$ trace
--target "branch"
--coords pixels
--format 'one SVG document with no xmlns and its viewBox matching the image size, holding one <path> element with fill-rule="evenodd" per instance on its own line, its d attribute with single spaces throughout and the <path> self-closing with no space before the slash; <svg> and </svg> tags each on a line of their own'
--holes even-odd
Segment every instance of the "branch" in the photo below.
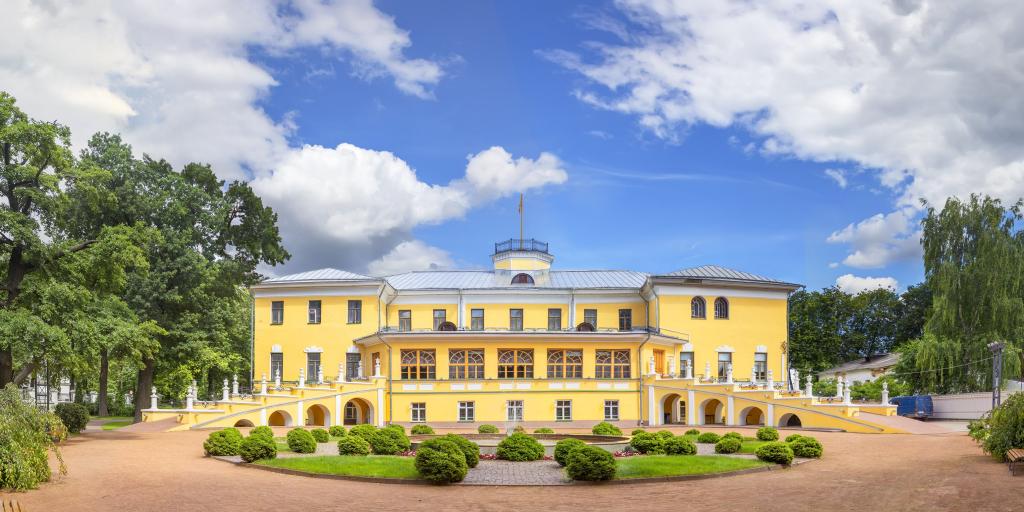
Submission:
<svg viewBox="0 0 1024 512">
<path fill-rule="evenodd" d="M 81 243 L 68 249 L 59 251 L 53 255 L 50 259 L 51 261 L 56 260 L 70 254 L 76 253 L 86 249 L 95 244 L 98 241 L 94 239 L 92 240 L 88 240 Z"/>
<path fill-rule="evenodd" d="M 14 377 L 12 383 L 16 386 L 20 386 L 27 378 L 36 368 L 39 362 L 33 361 L 23 366 L 19 371 Z"/>
</svg>

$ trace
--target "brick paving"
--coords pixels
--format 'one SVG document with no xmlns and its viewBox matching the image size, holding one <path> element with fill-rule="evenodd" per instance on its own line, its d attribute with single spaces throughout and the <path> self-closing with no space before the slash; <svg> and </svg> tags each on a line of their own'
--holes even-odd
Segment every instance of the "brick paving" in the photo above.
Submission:
<svg viewBox="0 0 1024 512">
<path fill-rule="evenodd" d="M 516 462 L 497 460 L 481 460 L 477 467 L 470 470 L 462 485 L 529 485 L 536 486 L 567 485 L 571 483 L 565 476 L 561 467 L 554 461 Z"/>
</svg>

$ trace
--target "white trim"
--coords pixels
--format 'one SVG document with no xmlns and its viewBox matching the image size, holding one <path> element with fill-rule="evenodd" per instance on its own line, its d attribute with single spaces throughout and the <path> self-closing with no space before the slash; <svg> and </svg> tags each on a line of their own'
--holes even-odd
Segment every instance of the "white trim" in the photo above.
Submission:
<svg viewBox="0 0 1024 512">
<path fill-rule="evenodd" d="M 346 286 L 335 283 L 321 286 L 297 285 L 292 286 L 276 285 L 272 287 L 262 288 L 253 287 L 251 290 L 254 298 L 277 298 L 300 297 L 328 297 L 345 296 L 375 299 L 380 287 L 376 286 Z"/>
<path fill-rule="evenodd" d="M 277 344 L 275 344 L 271 346 L 271 348 L 270 352 L 275 353 L 282 353 L 282 349 L 281 345 Z"/>
<path fill-rule="evenodd" d="M 767 353 L 768 351 L 767 346 L 765 345 L 756 345 L 755 348 L 755 352 L 763 353 Z"/>
<path fill-rule="evenodd" d="M 682 344 L 680 352 L 694 352 L 694 348 L 692 343 L 688 342 L 687 342 L 683 344 Z"/>
<path fill-rule="evenodd" d="M 454 294 L 446 293 L 435 293 L 428 295 L 408 295 L 398 294 L 391 304 L 396 306 L 405 305 L 459 305 L 458 297 Z"/>
<path fill-rule="evenodd" d="M 356 353 L 356 354 L 360 353 L 360 350 L 353 343 L 346 351 L 346 353 Z M 347 361 L 346 359 L 346 363 L 347 365 Z"/>
<path fill-rule="evenodd" d="M 472 383 L 467 386 L 469 390 L 473 391 L 474 390 L 482 390 L 482 384 L 472 384 Z"/>
<path fill-rule="evenodd" d="M 752 289 L 696 286 L 692 285 L 680 286 L 658 285 L 654 287 L 656 294 L 664 296 L 712 296 L 716 298 L 720 296 L 728 299 L 731 297 L 754 298 L 784 300 L 788 300 L 788 291 L 782 291 L 760 290 Z"/>
<path fill-rule="evenodd" d="M 314 346 L 307 346 L 302 350 L 306 353 L 323 353 L 324 351 L 322 347 Z M 317 376 L 311 376 L 314 378 Z"/>
<path fill-rule="evenodd" d="M 734 348 L 728 345 L 718 345 L 720 346 L 716 347 L 715 352 L 735 352 Z"/>
</svg>

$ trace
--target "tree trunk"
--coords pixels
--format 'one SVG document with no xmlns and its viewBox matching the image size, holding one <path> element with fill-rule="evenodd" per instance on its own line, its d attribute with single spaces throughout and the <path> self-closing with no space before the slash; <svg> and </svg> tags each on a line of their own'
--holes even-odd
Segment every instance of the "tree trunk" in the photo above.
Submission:
<svg viewBox="0 0 1024 512">
<path fill-rule="evenodd" d="M 97 405 L 97 416 L 108 416 L 108 372 L 109 368 L 108 353 L 106 349 L 102 349 L 101 354 L 98 388 Z"/>
<path fill-rule="evenodd" d="M 9 383 L 13 382 L 14 378 L 13 359 L 12 351 L 9 347 L 5 349 L 0 349 L 0 387 L 4 387 Z"/>
<path fill-rule="evenodd" d="M 144 366 L 138 373 L 137 386 L 135 393 L 135 400 L 134 419 L 136 423 L 142 421 L 142 410 L 150 407 L 151 398 L 150 400 L 151 389 L 153 385 L 155 370 L 155 359 L 145 359 Z"/>
</svg>

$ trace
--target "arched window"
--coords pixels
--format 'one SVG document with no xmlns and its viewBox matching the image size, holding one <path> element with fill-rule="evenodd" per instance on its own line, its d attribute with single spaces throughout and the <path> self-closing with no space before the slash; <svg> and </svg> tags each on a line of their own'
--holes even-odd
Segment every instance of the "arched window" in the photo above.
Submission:
<svg viewBox="0 0 1024 512">
<path fill-rule="evenodd" d="M 532 276 L 526 273 L 520 273 L 515 275 L 512 279 L 511 284 L 534 284 L 534 280 Z"/>
<path fill-rule="evenodd" d="M 723 297 L 719 297 L 715 299 L 714 308 L 714 317 L 717 319 L 729 319 L 729 305 L 727 300 Z"/>
<path fill-rule="evenodd" d="M 706 318 L 706 303 L 703 297 L 694 297 L 691 301 L 691 318 L 697 318 L 702 319 Z"/>
</svg>

